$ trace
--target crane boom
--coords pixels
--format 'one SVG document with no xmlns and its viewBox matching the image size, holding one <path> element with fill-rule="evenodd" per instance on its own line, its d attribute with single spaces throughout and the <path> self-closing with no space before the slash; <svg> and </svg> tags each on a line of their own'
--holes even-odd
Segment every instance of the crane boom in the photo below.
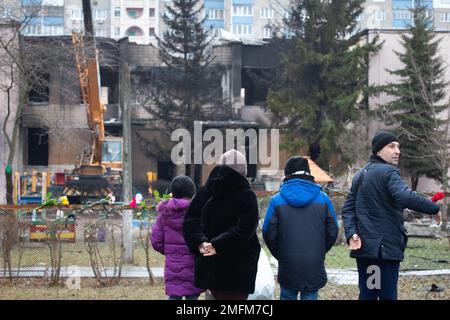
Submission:
<svg viewBox="0 0 450 320">
<path fill-rule="evenodd" d="M 86 107 L 87 121 L 89 127 L 93 134 L 92 143 L 88 152 L 83 153 L 81 162 L 79 166 L 76 165 L 73 174 L 67 178 L 64 193 L 69 196 L 76 195 L 84 197 L 94 197 L 105 196 L 113 191 L 117 194 L 121 194 L 121 176 L 123 144 L 121 137 L 113 137 L 105 138 L 104 121 L 104 114 L 106 107 L 101 103 L 100 94 L 101 85 L 94 30 L 92 20 L 92 12 L 90 0 L 82 0 L 84 20 L 84 34 L 72 32 L 72 39 L 83 101 Z"/>
<path fill-rule="evenodd" d="M 82 0 L 85 30 L 84 35 L 81 33 L 73 33 L 72 39 L 82 95 L 86 108 L 87 120 L 89 128 L 93 131 L 94 135 L 92 146 L 92 150 L 89 164 L 94 164 L 101 165 L 102 153 L 102 148 L 105 137 L 104 128 L 103 115 L 106 110 L 105 106 L 100 102 L 100 76 L 97 56 L 95 39 L 92 18 L 92 12 L 90 0 Z"/>
</svg>

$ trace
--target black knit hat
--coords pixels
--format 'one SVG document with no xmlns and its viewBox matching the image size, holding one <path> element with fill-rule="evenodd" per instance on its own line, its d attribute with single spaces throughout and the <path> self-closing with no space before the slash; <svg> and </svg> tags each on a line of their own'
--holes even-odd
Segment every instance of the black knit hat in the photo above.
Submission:
<svg viewBox="0 0 450 320">
<path fill-rule="evenodd" d="M 184 198 L 191 198 L 195 195 L 196 191 L 196 188 L 194 183 L 191 179 L 190 177 L 184 176 L 177 176 L 172 180 L 171 185 L 172 197 L 177 199 Z"/>
<path fill-rule="evenodd" d="M 399 142 L 398 138 L 393 134 L 389 132 L 385 131 L 380 131 L 375 134 L 375 135 L 372 140 L 372 153 L 375 155 L 385 146 L 391 142 L 396 141 L 394 142 Z"/>
<path fill-rule="evenodd" d="M 310 168 L 308 162 L 308 160 L 300 156 L 294 156 L 290 158 L 289 158 L 285 166 L 284 170 L 285 176 L 287 176 L 294 173 L 298 171 L 304 171 L 310 174 Z"/>
</svg>

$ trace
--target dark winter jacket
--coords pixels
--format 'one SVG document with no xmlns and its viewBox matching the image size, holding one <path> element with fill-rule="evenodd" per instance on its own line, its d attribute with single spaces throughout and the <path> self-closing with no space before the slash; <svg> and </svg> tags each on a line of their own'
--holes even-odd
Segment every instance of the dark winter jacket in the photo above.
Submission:
<svg viewBox="0 0 450 320">
<path fill-rule="evenodd" d="M 422 213 L 435 214 L 439 213 L 440 207 L 431 201 L 417 194 L 410 189 L 401 177 L 398 169 L 394 166 L 387 163 L 377 156 L 372 156 L 364 168 L 354 177 L 350 192 L 342 209 L 342 213 L 347 241 L 354 234 L 358 234 L 362 242 L 361 250 L 351 251 L 351 257 L 358 258 L 377 258 L 381 253 L 381 258 L 388 260 L 403 261 L 407 241 L 407 234 L 404 226 L 403 211 L 405 207 Z"/>
<path fill-rule="evenodd" d="M 165 267 L 164 271 L 165 289 L 167 295 L 172 296 L 182 296 L 199 294 L 204 291 L 194 286 L 194 256 L 190 252 L 183 238 L 182 229 L 184 218 L 189 205 L 190 201 L 182 199 L 177 199 L 173 198 L 159 203 L 157 207 L 158 215 L 156 222 L 152 229 L 151 242 L 154 249 L 159 252 L 165 255 Z"/>
<path fill-rule="evenodd" d="M 297 178 L 285 181 L 282 185 L 279 193 L 272 197 L 265 218 L 263 228 L 263 236 L 266 243 L 273 256 L 278 260 L 278 281 L 283 286 L 299 290 L 317 290 L 325 286 L 327 279 L 324 263 L 326 252 L 330 250 L 336 240 L 338 233 L 338 224 L 334 209 L 328 196 L 322 192 L 320 186 L 312 182 Z"/>
<path fill-rule="evenodd" d="M 220 165 L 214 168 L 207 181 L 205 187 L 200 188 L 193 200 L 186 215 L 184 223 L 184 237 L 191 251 L 195 256 L 195 286 L 206 289 L 214 289 L 250 293 L 254 292 L 258 260 L 260 252 L 260 245 L 256 233 L 257 226 L 259 221 L 257 199 L 246 178 L 227 166 Z M 212 246 L 216 249 L 217 255 L 205 257 L 199 253 L 198 246 L 204 242 L 211 242 Z"/>
</svg>

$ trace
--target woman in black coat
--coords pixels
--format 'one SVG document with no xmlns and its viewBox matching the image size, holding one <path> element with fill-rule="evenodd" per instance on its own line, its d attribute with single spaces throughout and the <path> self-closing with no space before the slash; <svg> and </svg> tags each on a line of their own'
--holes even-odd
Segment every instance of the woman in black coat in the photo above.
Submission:
<svg viewBox="0 0 450 320">
<path fill-rule="evenodd" d="M 209 289 L 216 299 L 247 299 L 247 295 L 254 292 L 258 260 L 261 248 L 256 233 L 259 219 L 257 199 L 246 178 L 246 168 L 245 157 L 236 150 L 230 150 L 221 157 L 221 164 L 213 169 L 204 187 L 202 187 L 192 201 L 184 220 L 184 237 L 191 252 L 195 254 L 195 286 L 204 289 Z"/>
</svg>

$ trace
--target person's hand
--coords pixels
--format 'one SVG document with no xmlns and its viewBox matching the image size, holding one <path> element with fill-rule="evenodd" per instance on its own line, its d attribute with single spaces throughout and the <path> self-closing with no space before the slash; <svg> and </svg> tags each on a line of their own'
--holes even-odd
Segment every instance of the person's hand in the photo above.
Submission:
<svg viewBox="0 0 450 320">
<path fill-rule="evenodd" d="M 359 250 L 361 247 L 361 243 L 362 245 L 361 238 L 356 234 L 354 234 L 350 237 L 349 242 L 349 249 L 353 251 L 354 250 Z"/>
<path fill-rule="evenodd" d="M 212 256 L 217 254 L 216 250 L 215 249 L 212 245 L 211 243 L 207 243 L 204 249 L 205 249 L 205 254 L 204 252 L 203 256 Z"/>
<path fill-rule="evenodd" d="M 199 252 L 204 255 L 207 251 L 208 243 L 206 242 L 204 242 L 198 246 Z"/>
</svg>

